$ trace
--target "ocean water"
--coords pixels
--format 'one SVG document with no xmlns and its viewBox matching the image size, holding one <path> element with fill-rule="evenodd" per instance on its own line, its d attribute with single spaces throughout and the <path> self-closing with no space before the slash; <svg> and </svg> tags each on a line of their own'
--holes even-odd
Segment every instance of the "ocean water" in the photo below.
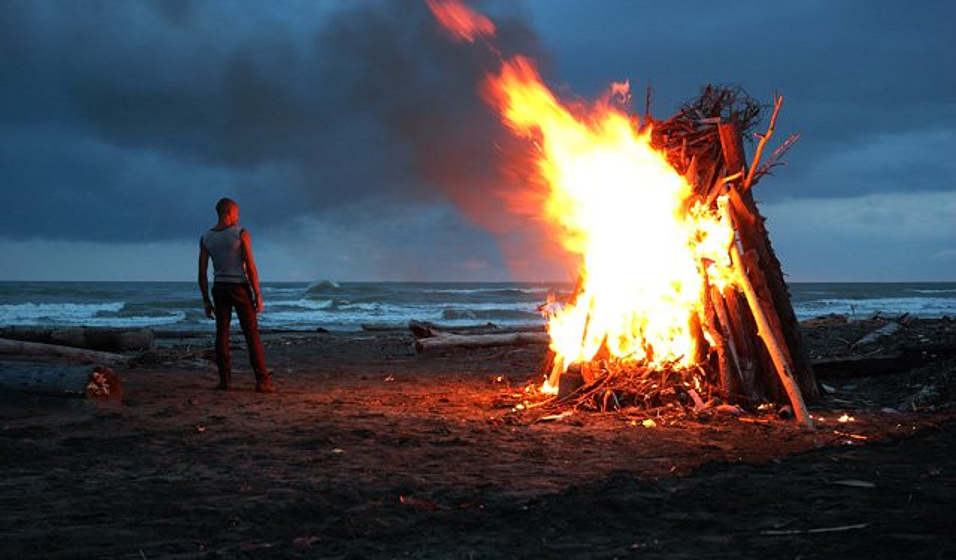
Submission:
<svg viewBox="0 0 956 560">
<path fill-rule="evenodd" d="M 358 331 L 366 324 L 403 326 L 411 319 L 458 326 L 491 323 L 503 326 L 539 325 L 543 322 L 537 307 L 547 300 L 550 293 L 568 293 L 571 284 L 465 283 L 405 283 L 391 282 L 365 283 L 324 281 L 315 283 L 267 283 L 263 285 L 265 309 L 259 320 L 262 328 L 313 330 L 320 327 L 335 331 Z M 204 317 L 198 287 L 190 282 L 0 282 L 0 326 L 137 326 L 179 330 L 214 330 L 214 322 Z M 956 282 L 950 283 L 796 283 L 789 285 L 793 304 L 799 319 L 835 313 L 859 319 L 878 314 L 897 316 L 906 313 L 920 317 L 956 317 Z"/>
</svg>

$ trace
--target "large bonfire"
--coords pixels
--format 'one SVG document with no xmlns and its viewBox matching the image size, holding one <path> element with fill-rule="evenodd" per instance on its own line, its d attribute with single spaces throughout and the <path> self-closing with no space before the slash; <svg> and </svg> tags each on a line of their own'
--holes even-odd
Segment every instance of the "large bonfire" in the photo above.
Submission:
<svg viewBox="0 0 956 560">
<path fill-rule="evenodd" d="M 488 80 L 490 96 L 514 131 L 534 138 L 540 148 L 536 171 L 548 190 L 542 211 L 567 250 L 581 257 L 580 284 L 570 305 L 549 307 L 548 329 L 555 354 L 554 372 L 566 371 L 572 365 L 591 362 L 600 350 L 606 350 L 609 358 L 655 368 L 692 366 L 697 340 L 694 325 L 699 325 L 703 314 L 702 296 L 708 284 L 725 284 L 728 247 L 732 239 L 732 227 L 698 202 L 691 201 L 692 188 L 667 160 L 665 154 L 651 146 L 651 127 L 638 133 L 629 117 L 606 99 L 576 117 L 550 93 L 528 59 L 518 58 L 505 62 L 500 73 Z M 626 84 L 614 88 L 615 95 L 627 95 Z M 544 389 L 556 391 L 552 378 Z"/>
<path fill-rule="evenodd" d="M 663 386 L 661 373 L 673 375 L 678 385 L 696 396 L 715 388 L 726 399 L 788 398 L 801 421 L 810 424 L 801 391 L 816 395 L 780 270 L 749 190 L 771 167 L 794 139 L 790 139 L 761 167 L 756 166 L 781 105 L 778 97 L 771 123 L 748 170 L 739 136 L 756 122 L 759 106 L 732 89 L 709 88 L 668 121 L 641 120 L 627 113 L 628 84 L 614 84 L 603 98 L 591 104 L 561 102 L 545 84 L 530 59 L 516 55 L 488 74 L 483 93 L 512 131 L 531 140 L 534 173 L 527 180 L 536 211 L 567 251 L 580 259 L 579 279 L 570 300 L 545 306 L 551 353 L 540 390 L 557 394 L 562 377 L 574 372 L 581 380 L 576 396 L 612 395 L 615 402 L 628 395 L 638 399 Z M 437 20 L 460 41 L 492 41 L 496 29 L 491 21 L 454 0 L 427 0 Z"/>
</svg>

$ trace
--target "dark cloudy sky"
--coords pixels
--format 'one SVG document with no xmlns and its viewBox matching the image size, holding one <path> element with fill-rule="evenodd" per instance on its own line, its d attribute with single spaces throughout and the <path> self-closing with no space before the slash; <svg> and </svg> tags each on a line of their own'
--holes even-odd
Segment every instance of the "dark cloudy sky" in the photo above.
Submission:
<svg viewBox="0 0 956 560">
<path fill-rule="evenodd" d="M 199 233 L 213 223 L 215 200 L 232 195 L 242 205 L 242 223 L 251 230 L 263 280 L 566 280 L 565 264 L 539 248 L 539 229 L 529 218 L 508 215 L 498 193 L 522 187 L 501 176 L 501 154 L 518 148 L 477 94 L 477 86 L 494 61 L 487 51 L 447 41 L 419 0 L 188 1 L 1 0 L 0 10 L 0 279 L 193 279 Z M 488 1 L 470 3 L 495 19 L 504 53 L 525 53 L 539 60 L 545 78 L 563 96 L 595 96 L 612 81 L 630 80 L 641 101 L 645 83 L 653 82 L 655 116 L 665 117 L 706 83 L 741 84 L 752 96 L 769 101 L 776 90 L 786 95 L 777 137 L 799 132 L 803 137 L 787 156 L 788 165 L 757 185 L 757 195 L 785 269 L 792 280 L 956 280 L 956 32 L 956 3 L 950 1 L 808 0 L 802 2 L 566 0 Z"/>
</svg>

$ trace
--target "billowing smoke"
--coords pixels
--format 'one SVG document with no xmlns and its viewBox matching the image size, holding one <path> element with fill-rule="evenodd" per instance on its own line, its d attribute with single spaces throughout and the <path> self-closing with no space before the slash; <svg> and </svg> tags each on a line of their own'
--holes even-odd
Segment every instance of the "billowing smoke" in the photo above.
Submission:
<svg viewBox="0 0 956 560">
<path fill-rule="evenodd" d="M 0 94 L 1 135 L 0 179 L 8 189 L 0 235 L 104 240 L 177 238 L 210 219 L 210 202 L 225 191 L 256 205 L 260 225 L 277 225 L 322 213 L 323 219 L 351 220 L 350 209 L 406 203 L 436 203 L 448 196 L 477 224 L 500 231 L 510 228 L 495 191 L 506 187 L 497 156 L 513 142 L 478 96 L 478 83 L 496 61 L 492 54 L 447 42 L 421 0 L 295 4 L 154 2 L 153 3 L 11 1 L 0 6 L 0 54 L 6 74 Z M 534 34 L 516 16 L 499 21 L 499 43 L 504 48 L 543 57 Z"/>
</svg>

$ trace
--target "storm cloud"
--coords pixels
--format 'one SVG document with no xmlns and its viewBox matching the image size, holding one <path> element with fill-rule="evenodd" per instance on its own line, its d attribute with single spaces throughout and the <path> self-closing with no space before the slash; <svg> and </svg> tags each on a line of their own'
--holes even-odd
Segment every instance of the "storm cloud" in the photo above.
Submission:
<svg viewBox="0 0 956 560">
<path fill-rule="evenodd" d="M 15 71 L 0 93 L 4 138 L 0 159 L 6 202 L 0 235 L 108 240 L 120 235 L 134 239 L 176 238 L 208 219 L 209 201 L 226 191 L 255 206 L 261 225 L 270 226 L 321 212 L 331 217 L 362 200 L 379 207 L 451 196 L 479 217 L 500 214 L 481 207 L 496 200 L 486 195 L 492 185 L 501 183 L 492 151 L 508 138 L 476 94 L 478 82 L 493 63 L 487 52 L 457 48 L 440 35 L 423 4 L 413 1 L 326 4 L 306 3 L 277 7 L 260 4 L 164 2 L 138 3 L 9 2 L 4 4 L 4 63 Z M 536 37 L 518 21 L 504 22 L 500 34 L 504 45 L 536 54 Z"/>
<path fill-rule="evenodd" d="M 273 248 L 274 261 L 292 271 L 304 251 L 340 274 L 372 278 L 498 278 L 506 276 L 504 261 L 521 277 L 548 275 L 564 266 L 534 256 L 541 242 L 534 223 L 508 212 L 500 193 L 519 187 L 501 172 L 501 154 L 523 148 L 478 96 L 484 73 L 495 68 L 499 57 L 485 48 L 453 43 L 437 28 L 423 2 L 415 0 L 270 2 L 161 0 L 149 2 L 8 0 L 0 4 L 0 188 L 0 242 L 26 256 L 54 242 L 83 243 L 90 255 L 122 243 L 130 255 L 138 244 L 161 243 L 184 245 L 213 220 L 212 205 L 221 195 L 235 196 L 244 206 L 243 220 Z M 787 96 L 777 134 L 802 134 L 783 168 L 759 185 L 756 195 L 782 217 L 781 245 L 810 251 L 813 242 L 788 212 L 814 212 L 831 217 L 861 201 L 890 200 L 901 194 L 937 202 L 956 190 L 956 74 L 948 70 L 956 45 L 950 29 L 956 6 L 945 2 L 807 2 L 764 6 L 747 3 L 531 0 L 522 3 L 492 0 L 471 3 L 494 18 L 502 52 L 527 54 L 540 62 L 544 76 L 562 96 L 595 96 L 612 81 L 630 80 L 639 100 L 646 82 L 653 82 L 653 114 L 664 118 L 705 83 L 738 84 L 758 99 L 769 101 L 775 90 Z M 942 231 L 931 242 L 933 255 L 951 255 L 956 234 Z M 310 277 L 321 266 L 315 265 L 283 276 Z M 918 202 L 905 207 L 918 215 Z"/>
<path fill-rule="evenodd" d="M 610 80 L 630 79 L 639 97 L 646 82 L 652 82 L 656 117 L 667 117 L 679 102 L 693 96 L 703 83 L 739 84 L 756 99 L 769 103 L 775 91 L 786 96 L 777 134 L 801 133 L 802 138 L 787 157 L 789 165 L 757 192 L 764 199 L 854 196 L 877 192 L 953 190 L 956 177 L 956 161 L 948 155 L 956 149 L 956 73 L 949 70 L 956 51 L 956 35 L 950 30 L 956 18 L 956 3 L 934 1 L 918 3 L 814 0 L 792 3 L 723 2 L 719 7 L 702 0 L 679 2 L 633 2 L 619 0 L 585 3 L 558 0 L 553 3 L 533 3 L 535 29 L 548 29 L 543 42 L 558 62 L 556 74 L 584 91 L 598 91 Z"/>
</svg>

